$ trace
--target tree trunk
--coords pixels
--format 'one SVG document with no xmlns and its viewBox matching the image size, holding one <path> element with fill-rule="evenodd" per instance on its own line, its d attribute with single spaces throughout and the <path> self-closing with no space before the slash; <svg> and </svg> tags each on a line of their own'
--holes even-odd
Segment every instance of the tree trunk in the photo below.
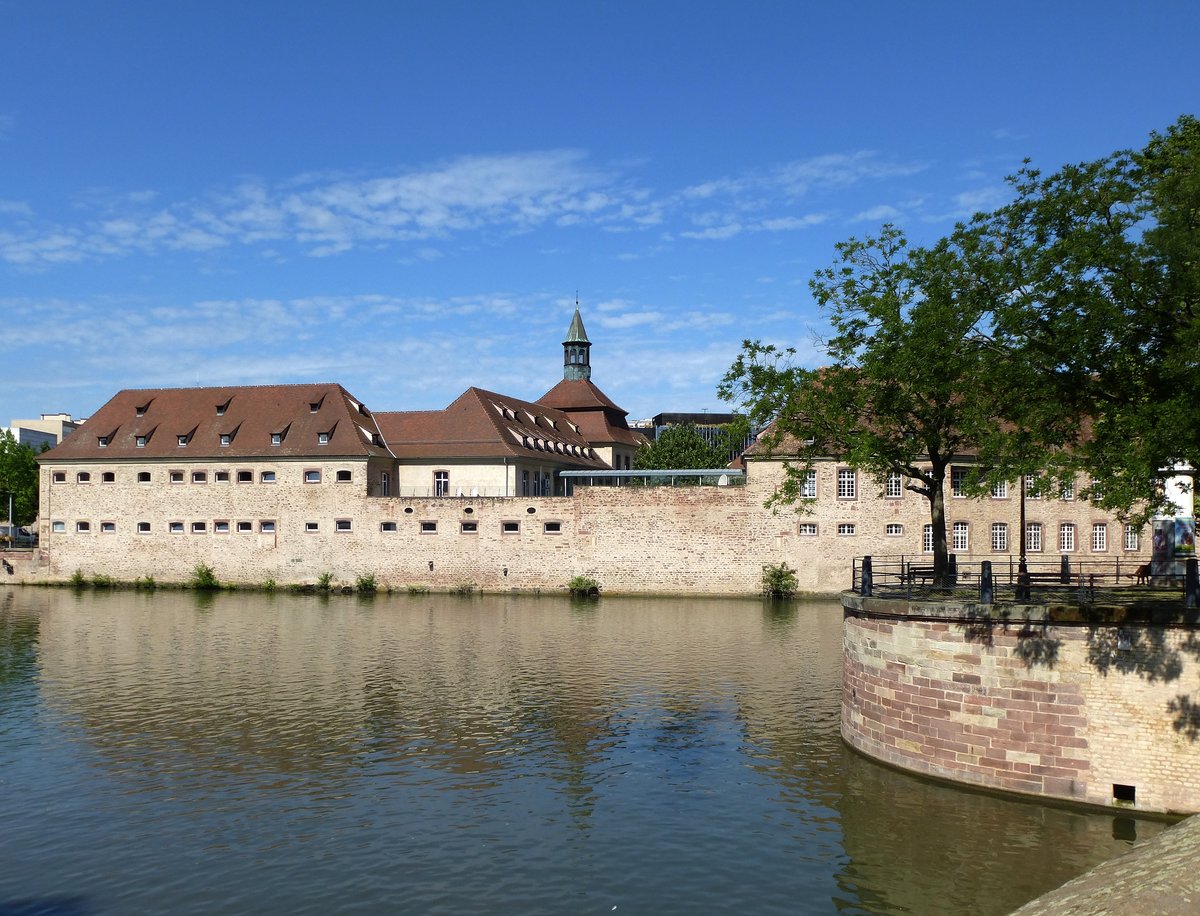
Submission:
<svg viewBox="0 0 1200 916">
<path fill-rule="evenodd" d="M 944 488 L 945 466 L 935 464 L 931 471 L 931 483 L 929 489 L 929 495 L 933 540 L 934 562 L 934 586 L 940 588 L 949 584 L 949 553 L 946 533 Z"/>
</svg>

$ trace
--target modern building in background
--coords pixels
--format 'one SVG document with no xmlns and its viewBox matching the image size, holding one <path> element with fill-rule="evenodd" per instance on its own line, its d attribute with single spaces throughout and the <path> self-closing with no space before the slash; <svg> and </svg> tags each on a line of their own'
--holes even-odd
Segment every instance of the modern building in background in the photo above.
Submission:
<svg viewBox="0 0 1200 916">
<path fill-rule="evenodd" d="M 61 442 L 84 423 L 86 419 L 75 420 L 67 413 L 41 414 L 40 419 L 14 419 L 6 430 L 12 433 L 18 444 L 26 445 L 39 453 L 44 447 L 52 448 Z"/>
</svg>

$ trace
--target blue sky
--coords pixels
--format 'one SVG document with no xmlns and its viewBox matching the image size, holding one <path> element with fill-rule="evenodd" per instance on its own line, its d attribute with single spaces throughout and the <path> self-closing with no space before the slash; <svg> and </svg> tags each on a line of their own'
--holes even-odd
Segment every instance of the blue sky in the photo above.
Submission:
<svg viewBox="0 0 1200 916">
<path fill-rule="evenodd" d="M 1196 49 L 1200 4 L 1088 2 L 581 2 L 309 2 L 301 0 L 0 1 L 0 422 L 61 410 L 86 417 L 120 388 L 339 381 L 374 410 L 442 408 L 471 384 L 534 400 L 561 378 L 561 346 L 577 293 L 593 349 L 593 380 L 636 419 L 664 411 L 724 410 L 714 390 L 746 337 L 795 346 L 812 366 L 822 322 L 807 288 L 814 271 L 832 262 L 835 242 L 896 222 L 917 242 L 933 241 L 970 213 L 1005 201 L 1005 180 L 1027 156 L 1046 170 L 1137 145 L 1200 105 Z"/>
</svg>

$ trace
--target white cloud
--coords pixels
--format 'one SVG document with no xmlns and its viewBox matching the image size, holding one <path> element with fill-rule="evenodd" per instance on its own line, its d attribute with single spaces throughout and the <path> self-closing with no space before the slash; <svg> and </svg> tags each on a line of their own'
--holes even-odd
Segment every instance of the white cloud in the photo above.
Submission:
<svg viewBox="0 0 1200 916">
<path fill-rule="evenodd" d="M 864 210 L 852 217 L 851 222 L 880 222 L 897 219 L 900 215 L 900 211 L 896 208 L 890 205 L 882 204 Z"/>
</svg>

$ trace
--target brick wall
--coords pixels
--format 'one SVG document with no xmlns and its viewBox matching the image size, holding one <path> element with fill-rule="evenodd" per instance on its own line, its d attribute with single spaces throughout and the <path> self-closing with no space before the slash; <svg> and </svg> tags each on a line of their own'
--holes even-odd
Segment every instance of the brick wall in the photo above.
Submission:
<svg viewBox="0 0 1200 916">
<path fill-rule="evenodd" d="M 866 755 L 907 770 L 982 787 L 1106 806 L 1132 788 L 1135 808 L 1150 811 L 1200 812 L 1200 751 L 1193 702 L 1200 703 L 1200 652 L 1188 630 L 1163 627 L 1117 627 L 1012 623 L 987 626 L 972 611 L 845 596 L 842 732 L 847 742 Z"/>
</svg>

